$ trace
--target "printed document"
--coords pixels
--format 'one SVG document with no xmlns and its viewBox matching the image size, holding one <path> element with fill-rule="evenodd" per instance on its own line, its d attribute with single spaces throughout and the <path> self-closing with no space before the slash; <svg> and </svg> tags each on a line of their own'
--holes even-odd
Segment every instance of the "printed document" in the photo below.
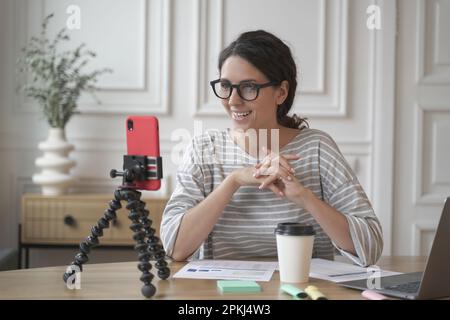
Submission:
<svg viewBox="0 0 450 320">
<path fill-rule="evenodd" d="M 277 262 L 250 261 L 230 260 L 198 260 L 190 262 L 177 272 L 173 277 L 178 278 L 205 279 L 219 279 L 240 280 L 263 281 L 269 281 L 271 278 L 278 264 Z"/>
<path fill-rule="evenodd" d="M 250 280 L 253 281 L 270 281 L 275 270 L 279 271 L 278 262 L 251 261 L 231 260 L 196 260 L 188 263 L 172 277 L 177 278 L 208 279 Z M 372 277 L 395 275 L 400 273 L 386 270 L 382 270 L 373 266 L 367 268 L 361 267 L 348 263 L 317 258 L 312 258 L 311 263 L 309 277 L 331 281 L 337 283 L 347 281 L 365 279 Z"/>
<path fill-rule="evenodd" d="M 315 278 L 326 280 L 338 283 L 339 282 L 350 281 L 355 280 L 366 279 L 370 277 L 387 276 L 398 274 L 401 274 L 398 272 L 388 271 L 379 269 L 374 266 L 366 268 L 347 263 L 335 261 L 326 260 L 326 259 L 315 258 L 311 260 L 310 273 L 310 277 Z"/>
</svg>

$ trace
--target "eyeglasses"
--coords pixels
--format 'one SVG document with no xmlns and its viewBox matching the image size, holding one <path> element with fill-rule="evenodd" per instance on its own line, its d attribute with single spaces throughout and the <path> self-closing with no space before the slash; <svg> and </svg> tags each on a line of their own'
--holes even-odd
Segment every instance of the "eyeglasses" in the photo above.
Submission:
<svg viewBox="0 0 450 320">
<path fill-rule="evenodd" d="M 218 80 L 211 81 L 210 84 L 216 96 L 221 99 L 229 99 L 232 94 L 233 88 L 236 88 L 238 94 L 243 100 L 248 101 L 252 101 L 258 98 L 259 89 L 271 86 L 275 86 L 280 83 L 273 81 L 262 84 L 258 84 L 250 81 L 244 81 L 238 84 L 232 84 L 226 80 L 216 79 Z"/>
</svg>

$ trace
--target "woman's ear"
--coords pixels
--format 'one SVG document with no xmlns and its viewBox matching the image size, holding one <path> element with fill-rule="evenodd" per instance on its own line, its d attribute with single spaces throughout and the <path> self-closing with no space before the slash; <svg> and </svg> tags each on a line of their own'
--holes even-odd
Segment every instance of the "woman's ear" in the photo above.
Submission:
<svg viewBox="0 0 450 320">
<path fill-rule="evenodd" d="M 286 99 L 288 95 L 289 91 L 289 82 L 286 80 L 285 80 L 281 82 L 277 91 L 278 91 L 277 98 L 276 96 L 277 101 L 277 105 L 281 105 Z"/>
</svg>

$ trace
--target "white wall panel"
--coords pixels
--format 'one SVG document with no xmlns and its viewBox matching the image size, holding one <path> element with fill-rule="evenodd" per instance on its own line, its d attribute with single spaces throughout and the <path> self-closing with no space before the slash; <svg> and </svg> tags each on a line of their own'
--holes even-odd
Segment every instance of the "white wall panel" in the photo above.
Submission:
<svg viewBox="0 0 450 320">
<path fill-rule="evenodd" d="M 448 32 L 450 29 L 450 20 L 448 17 L 450 10 L 450 1 L 446 0 L 421 0 L 416 3 L 418 8 L 417 13 L 418 26 L 416 30 L 416 36 L 418 40 L 417 69 L 417 79 L 419 83 L 427 84 L 431 85 L 436 84 L 450 84 L 450 44 Z"/>
<path fill-rule="evenodd" d="M 194 101 L 194 115 L 198 116 L 207 115 L 224 115 L 219 104 L 209 88 L 209 81 L 219 77 L 217 69 L 217 58 L 221 49 L 237 37 L 241 32 L 259 29 L 269 30 L 278 35 L 289 44 L 296 59 L 299 70 L 299 83 L 297 94 L 302 96 L 296 99 L 293 111 L 308 116 L 345 116 L 347 105 L 347 42 L 348 4 L 347 0 L 331 1 L 324 0 L 314 1 L 295 1 L 289 0 L 271 1 L 249 0 L 243 6 L 242 1 L 234 0 L 197 0 L 198 18 L 198 27 L 196 37 L 196 41 L 198 48 L 198 73 L 195 82 L 200 86 L 196 89 L 197 95 Z M 289 23 L 279 23 L 283 21 L 289 21 Z"/>
<path fill-rule="evenodd" d="M 450 30 L 447 18 L 450 14 L 450 0 L 418 0 L 414 1 L 399 1 L 399 26 L 397 67 L 397 100 L 395 142 L 395 183 L 393 239 L 393 254 L 427 255 L 433 241 L 434 235 L 443 207 L 445 199 L 450 195 L 450 171 L 448 167 L 450 160 L 450 145 L 448 141 L 450 134 L 450 67 L 448 62 L 450 58 Z"/>
<path fill-rule="evenodd" d="M 79 30 L 75 29 L 70 31 L 71 41 L 70 45 L 65 44 L 61 49 L 70 49 L 74 43 L 86 43 L 87 47 L 96 52 L 99 59 L 92 61 L 89 70 L 98 69 L 107 66 L 111 66 L 115 69 L 113 74 L 102 76 L 97 85 L 104 90 L 144 90 L 147 85 L 145 72 L 149 61 L 146 50 L 147 34 L 147 22 L 148 2 L 144 0 L 127 1 L 123 0 L 114 0 L 113 4 L 107 0 L 99 0 L 95 1 L 81 0 L 75 2 L 70 0 L 44 0 L 43 5 L 43 13 L 53 12 L 64 13 L 70 5 L 77 5 L 80 9 L 81 26 Z M 59 28 L 66 25 L 68 14 L 55 16 L 54 25 Z M 52 36 L 57 31 L 55 27 L 52 27 Z"/>
<path fill-rule="evenodd" d="M 68 5 L 77 5 L 81 10 L 81 29 L 69 30 L 70 44 L 62 47 L 62 49 L 71 49 L 82 43 L 86 43 L 87 47 L 98 54 L 88 65 L 87 71 L 107 67 L 113 69 L 113 73 L 101 75 L 97 84 L 101 91 L 96 94 L 102 103 L 100 105 L 87 93 L 80 98 L 79 108 L 81 112 L 99 114 L 134 114 L 151 113 L 161 115 L 169 113 L 170 84 L 170 34 L 171 0 L 108 1 L 66 0 L 40 0 L 38 1 L 18 1 L 16 5 L 16 22 L 18 33 L 17 50 L 25 44 L 27 39 L 38 32 L 42 18 L 51 13 L 56 13 L 49 26 L 49 34 L 54 35 L 62 28 L 66 26 L 66 22 L 70 15 L 65 12 Z M 26 112 L 31 110 L 29 101 L 20 96 L 14 109 L 21 108 Z M 23 17 L 29 12 L 27 20 Z"/>
<path fill-rule="evenodd" d="M 442 199 L 447 196 L 450 189 L 450 170 L 447 169 L 450 162 L 450 148 L 448 140 L 450 136 L 450 105 L 446 107 L 420 106 L 419 104 L 416 108 L 417 116 L 415 140 L 416 153 L 415 154 L 415 172 L 414 176 L 417 179 L 414 184 L 416 191 L 416 204 L 428 204 L 441 205 Z"/>
</svg>

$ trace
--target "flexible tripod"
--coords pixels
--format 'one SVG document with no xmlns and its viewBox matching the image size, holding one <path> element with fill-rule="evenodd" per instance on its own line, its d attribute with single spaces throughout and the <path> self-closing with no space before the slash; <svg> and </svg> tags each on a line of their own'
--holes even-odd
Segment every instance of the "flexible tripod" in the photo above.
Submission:
<svg viewBox="0 0 450 320">
<path fill-rule="evenodd" d="M 158 277 L 164 280 L 169 277 L 170 271 L 165 260 L 165 253 L 158 237 L 154 236 L 155 230 L 151 227 L 152 221 L 148 218 L 149 212 L 145 207 L 145 202 L 140 200 L 141 192 L 136 190 L 136 182 L 162 178 L 162 162 L 160 157 L 154 158 L 142 156 L 124 155 L 123 173 L 112 169 L 110 175 L 113 179 L 118 176 L 123 176 L 123 183 L 114 191 L 114 199 L 109 202 L 109 207 L 104 214 L 92 228 L 91 233 L 79 246 L 80 252 L 75 257 L 68 270 L 63 276 L 65 284 L 74 284 L 76 270 L 82 271 L 82 265 L 89 260 L 88 255 L 93 247 L 99 245 L 99 239 L 103 234 L 103 229 L 108 228 L 111 221 L 116 219 L 116 211 L 122 207 L 121 201 L 127 201 L 126 207 L 129 211 L 128 217 L 131 221 L 130 229 L 134 232 L 133 238 L 136 242 L 134 250 L 138 252 L 138 257 L 139 261 L 138 268 L 142 273 L 140 279 L 144 284 L 141 291 L 145 297 L 150 298 L 156 293 L 156 289 L 151 282 L 154 276 L 150 271 L 152 267 L 149 259 L 156 259 L 157 261 L 155 265 L 158 270 Z"/>
</svg>

